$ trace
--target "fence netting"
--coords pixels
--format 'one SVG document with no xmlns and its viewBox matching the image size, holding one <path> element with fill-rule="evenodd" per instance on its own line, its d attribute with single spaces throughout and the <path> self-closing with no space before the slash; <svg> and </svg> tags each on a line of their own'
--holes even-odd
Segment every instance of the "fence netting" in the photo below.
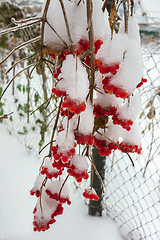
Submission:
<svg viewBox="0 0 160 240">
<path fill-rule="evenodd" d="M 160 122 L 160 45 L 158 41 L 153 38 L 142 44 L 143 57 L 144 61 L 144 76 L 148 81 L 139 89 L 142 102 L 142 110 L 139 116 L 138 120 L 142 130 L 142 155 L 130 154 L 136 166 L 132 166 L 128 156 L 123 153 L 116 151 L 106 158 L 105 177 L 105 191 L 103 203 L 104 208 L 104 212 L 118 224 L 121 233 L 124 239 L 135 240 L 145 239 L 150 240 L 160 240 Z M 40 150 L 44 143 L 50 142 L 54 121 L 50 121 L 55 117 L 52 113 L 52 117 L 48 114 L 57 106 L 49 105 L 48 112 L 44 111 L 46 105 L 40 105 L 51 96 L 51 90 L 53 86 L 53 80 L 47 68 L 40 65 L 33 71 L 31 80 L 29 77 L 29 72 L 26 71 L 16 77 L 10 87 L 7 91 L 2 101 L 3 107 L 3 112 L 8 113 L 13 112 L 9 119 L 4 121 L 9 132 L 16 137 L 29 149 Z M 18 54 L 16 53 L 8 64 L 1 69 L 1 74 L 0 87 L 4 88 L 6 84 L 18 71 L 27 66 L 25 62 L 15 66 L 10 73 L 7 79 L 4 74 L 5 70 L 21 58 L 29 54 L 34 54 L 35 44 L 31 46 Z M 39 28 L 28 28 L 27 30 L 23 29 L 20 32 L 20 41 L 33 38 L 38 32 Z M 42 153 L 41 158 L 48 152 L 47 146 Z M 31 112 L 37 108 L 39 109 L 31 115 Z M 2 57 L 6 53 L 2 52 Z M 34 62 L 34 58 L 31 60 Z"/>
</svg>

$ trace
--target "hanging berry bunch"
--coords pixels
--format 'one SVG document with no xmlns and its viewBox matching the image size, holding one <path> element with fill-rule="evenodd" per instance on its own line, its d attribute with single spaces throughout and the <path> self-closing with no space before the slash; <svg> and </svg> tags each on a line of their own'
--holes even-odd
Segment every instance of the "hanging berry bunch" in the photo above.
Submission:
<svg viewBox="0 0 160 240">
<path fill-rule="evenodd" d="M 90 161 L 96 170 L 90 151 L 93 144 L 97 147 L 101 156 L 107 156 L 111 154 L 112 150 L 119 150 L 126 153 L 141 153 L 140 132 L 139 126 L 136 121 L 137 116 L 141 110 L 140 98 L 136 90 L 147 80 L 142 78 L 143 66 L 140 45 L 138 25 L 134 16 L 130 16 L 128 22 L 122 22 L 118 33 L 113 33 L 113 25 L 110 21 L 111 32 L 107 20 L 108 16 L 107 13 L 102 11 L 101 1 L 92 0 L 93 10 L 91 6 L 91 0 L 59 1 L 47 0 L 42 8 L 41 15 L 46 18 L 42 25 L 43 32 L 42 41 L 49 54 L 49 61 L 52 61 L 55 68 L 53 72 L 54 82 L 54 86 L 51 91 L 57 97 L 59 104 L 51 141 L 50 146 L 49 155 L 45 157 L 40 172 L 30 193 L 38 198 L 36 206 L 34 210 L 34 231 L 44 231 L 50 228 L 50 225 L 54 223 L 57 216 L 63 213 L 63 204 L 71 204 L 69 193 L 69 189 L 66 182 L 69 176 L 73 177 L 78 183 L 85 181 L 89 178 L 88 170 Z M 83 196 L 88 199 L 98 201 L 99 198 L 94 188 L 91 186 L 84 190 Z M 62 122 L 61 128 L 58 131 L 59 118 Z M 62 178 L 68 174 L 65 179 Z"/>
</svg>

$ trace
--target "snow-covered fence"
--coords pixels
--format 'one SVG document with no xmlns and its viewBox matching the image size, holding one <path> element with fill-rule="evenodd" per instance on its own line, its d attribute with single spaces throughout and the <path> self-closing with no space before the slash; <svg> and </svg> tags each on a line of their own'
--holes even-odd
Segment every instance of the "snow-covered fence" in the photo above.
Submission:
<svg viewBox="0 0 160 240">
<path fill-rule="evenodd" d="M 153 42 L 143 46 L 143 55 L 145 68 L 144 75 L 148 80 L 148 81 L 140 90 L 142 102 L 142 111 L 139 118 L 139 123 L 142 130 L 142 152 L 140 156 L 132 155 L 135 165 L 134 169 L 131 165 L 130 161 L 124 154 L 115 152 L 106 159 L 105 180 L 105 186 L 104 207 L 107 215 L 115 220 L 118 224 L 125 239 L 138 239 L 156 240 L 160 239 L 160 161 L 160 126 L 159 122 L 160 110 L 160 51 L 160 45 Z"/>
</svg>

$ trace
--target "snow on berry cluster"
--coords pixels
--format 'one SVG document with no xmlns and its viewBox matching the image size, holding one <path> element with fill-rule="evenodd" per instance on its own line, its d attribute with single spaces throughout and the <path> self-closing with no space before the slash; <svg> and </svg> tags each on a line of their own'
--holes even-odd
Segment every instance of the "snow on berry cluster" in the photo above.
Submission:
<svg viewBox="0 0 160 240">
<path fill-rule="evenodd" d="M 61 126 L 51 146 L 51 156 L 45 158 L 40 172 L 30 193 L 37 197 L 37 202 L 34 212 L 34 231 L 44 231 L 50 228 L 51 224 L 55 223 L 55 217 L 63 213 L 63 204 L 71 205 L 69 194 L 69 189 L 63 177 L 66 174 L 72 177 L 79 183 L 89 178 L 87 157 L 91 153 L 90 149 L 93 144 L 97 147 L 101 156 L 107 156 L 111 154 L 112 150 L 119 150 L 123 152 L 136 153 L 140 154 L 142 149 L 140 140 L 141 138 L 141 130 L 136 120 L 141 108 L 140 98 L 136 89 L 142 86 L 147 80 L 142 78 L 143 66 L 140 44 L 138 24 L 134 16 L 129 17 L 128 28 L 128 35 L 124 30 L 124 22 L 122 22 L 118 33 L 113 33 L 112 40 L 109 25 L 107 21 L 108 17 L 107 11 L 102 12 L 102 1 L 92 0 L 93 6 L 92 17 L 94 33 L 94 53 L 95 75 L 95 82 L 91 86 L 91 53 L 89 44 L 87 16 L 86 4 L 86 0 L 63 1 L 69 27 L 70 37 L 69 37 L 61 6 L 60 1 L 51 0 L 46 17 L 49 24 L 45 24 L 44 29 L 44 44 L 48 50 L 50 59 L 55 67 L 53 72 L 54 82 L 52 93 L 56 96 L 57 102 L 62 104 L 59 107 L 61 122 L 58 122 Z M 98 201 L 99 197 L 93 187 L 88 187 L 83 194 L 85 198 Z M 44 15 L 45 3 L 42 8 L 41 15 Z M 94 89 L 93 98 L 91 93 Z"/>
</svg>

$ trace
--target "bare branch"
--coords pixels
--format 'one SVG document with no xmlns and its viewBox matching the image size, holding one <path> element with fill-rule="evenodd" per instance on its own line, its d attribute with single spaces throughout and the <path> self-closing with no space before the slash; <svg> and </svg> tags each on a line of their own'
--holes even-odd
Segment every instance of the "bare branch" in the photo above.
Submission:
<svg viewBox="0 0 160 240">
<path fill-rule="evenodd" d="M 41 51 L 39 51 L 37 52 L 32 55 L 19 60 L 20 61 L 15 62 L 5 73 L 6 74 L 8 74 L 15 66 L 23 61 L 27 60 L 27 59 L 31 58 L 39 53 Z"/>
<path fill-rule="evenodd" d="M 10 85 L 17 76 L 27 69 L 35 65 L 37 62 L 32 64 L 31 64 L 27 66 L 27 67 L 23 69 L 15 75 L 14 76 L 10 81 L 6 87 L 3 91 L 0 97 L 0 101 L 1 100 L 4 94 Z"/>
<path fill-rule="evenodd" d="M 33 42 L 39 41 L 41 37 L 39 36 L 37 37 L 32 39 L 19 45 L 12 50 L 0 63 L 0 65 L 6 61 L 14 52 L 23 47 Z"/>
<path fill-rule="evenodd" d="M 1 36 L 5 34 L 11 32 L 19 30 L 17 29 L 22 29 L 28 27 L 37 23 L 41 22 L 41 19 L 30 23 L 24 24 L 19 25 L 14 27 L 3 30 L 0 32 L 0 36 Z"/>
<path fill-rule="evenodd" d="M 17 24 L 22 24 L 27 22 L 39 20 L 40 21 L 43 19 L 41 18 L 35 17 L 31 17 L 31 18 L 19 20 L 20 21 L 16 20 L 14 19 L 16 18 L 11 18 L 11 20 L 14 24 L 19 25 Z"/>
</svg>

